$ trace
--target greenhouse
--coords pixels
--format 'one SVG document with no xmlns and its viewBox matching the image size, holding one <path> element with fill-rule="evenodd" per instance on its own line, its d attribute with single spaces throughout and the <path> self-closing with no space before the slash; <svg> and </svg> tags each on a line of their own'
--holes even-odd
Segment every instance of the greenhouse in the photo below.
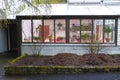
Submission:
<svg viewBox="0 0 120 80">
<path fill-rule="evenodd" d="M 16 16 L 15 20 L 18 22 L 17 27 L 18 33 L 19 54 L 25 54 L 23 53 L 31 54 L 33 53 L 32 49 L 35 48 L 41 50 L 42 55 L 54 55 L 58 53 L 74 53 L 81 54 L 86 53 L 86 51 L 83 46 L 86 46 L 90 44 L 95 44 L 104 45 L 108 47 L 109 49 L 103 51 L 103 52 L 113 54 L 115 53 L 118 54 L 120 50 L 119 44 L 120 46 L 120 1 L 118 0 L 68 0 L 66 4 L 51 4 L 51 5 L 50 11 L 45 12 L 41 10 L 41 12 L 36 15 L 36 13 L 30 9 L 26 9 L 20 13 L 16 15 Z M 11 15 L 7 17 L 11 18 Z"/>
</svg>

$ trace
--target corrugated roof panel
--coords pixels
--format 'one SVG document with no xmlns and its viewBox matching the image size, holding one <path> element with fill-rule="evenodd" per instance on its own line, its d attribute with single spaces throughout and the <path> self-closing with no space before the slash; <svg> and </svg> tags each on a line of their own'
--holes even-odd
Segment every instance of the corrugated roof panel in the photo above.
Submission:
<svg viewBox="0 0 120 80">
<path fill-rule="evenodd" d="M 79 3 L 84 2 L 84 0 L 67 0 L 68 3 Z"/>
<path fill-rule="evenodd" d="M 75 5 L 77 6 L 69 6 L 68 8 L 68 12 L 67 10 L 68 14 L 69 15 L 91 15 L 90 11 L 89 11 L 88 7 L 83 5 L 79 6 Z"/>
<path fill-rule="evenodd" d="M 60 5 L 62 6 L 53 4 L 52 7 L 51 11 L 49 12 L 52 12 L 48 14 L 53 15 L 67 15 L 67 5 L 66 4 L 62 4 Z"/>
<path fill-rule="evenodd" d="M 38 15 L 91 15 L 89 16 L 94 15 L 120 15 L 120 5 L 102 5 L 104 4 L 96 5 L 74 5 L 60 4 L 52 4 L 51 11 L 47 12 L 43 9 L 42 8 L 39 14 L 36 15 Z M 36 13 L 32 10 L 28 8 L 26 9 L 19 14 L 16 15 L 35 15 L 37 14 L 34 14 Z M 13 16 L 8 16 L 8 18 L 10 18 Z"/>
<path fill-rule="evenodd" d="M 68 3 L 94 3 L 101 2 L 101 0 L 68 0 Z"/>
<path fill-rule="evenodd" d="M 100 5 L 92 5 L 87 7 L 89 8 L 89 9 L 92 15 L 116 15 L 116 13 L 114 12 L 106 6 Z"/>
<path fill-rule="evenodd" d="M 69 5 L 69 3 L 72 4 L 85 3 L 92 4 L 90 3 L 98 4 L 96 3 L 103 4 L 120 4 L 120 0 L 69 0 L 67 1 Z"/>
<path fill-rule="evenodd" d="M 120 4 L 120 0 L 103 0 L 103 4 L 109 4 L 107 5 L 112 4 L 110 5 L 114 4 L 115 5 Z"/>
<path fill-rule="evenodd" d="M 111 5 L 107 6 L 109 9 L 115 13 L 117 14 L 115 15 L 120 15 L 120 5 Z"/>
</svg>

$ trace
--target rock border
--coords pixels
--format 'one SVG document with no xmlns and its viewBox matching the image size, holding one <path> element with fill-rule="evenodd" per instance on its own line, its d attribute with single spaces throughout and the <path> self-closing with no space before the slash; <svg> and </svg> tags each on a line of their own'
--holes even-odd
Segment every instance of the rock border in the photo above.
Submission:
<svg viewBox="0 0 120 80">
<path fill-rule="evenodd" d="M 7 76 L 12 75 L 31 75 L 46 74 L 69 74 L 73 73 L 72 74 L 81 73 L 92 72 L 90 73 L 101 72 L 120 72 L 120 66 L 105 66 L 91 67 L 93 66 L 89 67 L 84 67 L 70 66 L 18 66 L 20 67 L 16 66 L 18 67 L 14 66 L 6 66 L 4 67 L 5 73 L 5 75 L 9 75 Z"/>
</svg>

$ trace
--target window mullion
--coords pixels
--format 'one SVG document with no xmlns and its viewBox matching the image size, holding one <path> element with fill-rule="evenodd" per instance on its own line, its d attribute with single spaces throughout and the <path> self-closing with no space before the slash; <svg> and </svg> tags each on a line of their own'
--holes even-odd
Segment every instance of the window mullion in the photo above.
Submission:
<svg viewBox="0 0 120 80">
<path fill-rule="evenodd" d="M 117 47 L 117 41 L 118 29 L 118 19 L 116 17 L 115 22 L 115 32 L 114 36 L 115 34 L 114 38 L 114 42 Z"/>
<path fill-rule="evenodd" d="M 44 19 L 42 19 L 42 41 L 44 44 Z"/>
<path fill-rule="evenodd" d="M 93 34 L 94 28 L 94 22 L 92 18 L 92 28 L 91 39 L 91 43 L 93 43 L 94 39 L 93 41 L 94 36 L 93 38 L 94 32 Z"/>
<path fill-rule="evenodd" d="M 55 22 L 55 18 L 54 20 L 54 43 L 56 43 L 56 31 Z"/>
<path fill-rule="evenodd" d="M 79 19 L 80 21 L 80 35 L 79 33 L 80 37 L 80 44 L 81 42 L 81 19 Z"/>
<path fill-rule="evenodd" d="M 105 19 L 103 19 L 103 30 L 105 26 Z M 103 44 L 104 42 L 104 35 L 105 37 L 104 29 L 103 31 Z"/>
<path fill-rule="evenodd" d="M 33 43 L 33 19 L 31 19 L 31 37 Z"/>
<path fill-rule="evenodd" d="M 68 18 L 67 17 L 65 22 L 66 24 L 66 31 L 65 29 L 66 33 L 65 31 L 66 35 L 65 34 L 66 37 L 66 43 L 69 43 L 70 37 L 70 30 L 69 26 L 70 28 L 69 24 L 69 20 L 71 19 Z"/>
</svg>

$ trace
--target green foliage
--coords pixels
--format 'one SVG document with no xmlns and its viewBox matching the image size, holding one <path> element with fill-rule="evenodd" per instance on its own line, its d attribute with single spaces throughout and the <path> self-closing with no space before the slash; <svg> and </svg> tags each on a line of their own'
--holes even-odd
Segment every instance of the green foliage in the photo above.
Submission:
<svg viewBox="0 0 120 80">
<path fill-rule="evenodd" d="M 4 0 L 2 1 L 3 5 L 5 5 L 2 10 L 2 8 L 0 9 L 0 13 L 2 16 L 2 18 L 6 19 L 7 17 L 5 16 L 10 15 L 14 15 L 19 13 L 25 9 L 26 7 L 31 8 L 35 9 L 33 10 L 35 11 L 39 11 L 38 7 L 39 7 L 43 8 L 41 9 L 46 8 L 45 10 L 47 10 L 52 6 L 50 4 L 62 3 L 66 3 L 68 1 L 66 0 L 18 0 L 20 1 L 12 0 Z M 38 5 L 43 4 L 45 5 L 40 6 Z M 20 4 L 16 6 L 15 4 L 17 4 L 15 3 Z"/>
<path fill-rule="evenodd" d="M 22 11 L 26 8 L 25 4 L 20 4 L 19 6 L 14 13 L 16 14 L 21 12 Z"/>
<path fill-rule="evenodd" d="M 5 19 L 6 20 L 0 20 L 0 29 L 6 29 L 7 28 L 9 23 L 11 22 L 9 21 Z"/>
<path fill-rule="evenodd" d="M 2 4 L 5 6 L 1 6 L 2 8 L 0 10 L 1 19 L 6 19 L 7 23 L 8 21 L 7 20 L 7 16 L 9 16 L 10 15 L 16 17 L 14 16 L 20 13 L 24 10 L 28 8 L 29 9 L 30 8 L 34 13 L 35 11 L 36 16 L 37 15 L 39 14 L 40 16 L 41 11 L 44 11 L 45 13 L 49 13 L 51 8 L 51 4 L 61 3 L 65 3 L 68 1 L 66 0 L 17 0 L 19 1 L 15 0 L 2 0 Z M 0 29 L 1 27 L 1 22 L 0 24 Z"/>
<path fill-rule="evenodd" d="M 110 33 L 112 30 L 113 29 L 108 26 L 105 26 L 103 29 L 104 32 L 106 33 Z"/>
<path fill-rule="evenodd" d="M 40 40 L 40 37 L 38 36 L 34 36 L 33 39 L 38 40 Z"/>
<path fill-rule="evenodd" d="M 89 34 L 82 34 L 81 37 L 81 39 L 85 39 L 90 37 Z"/>
<path fill-rule="evenodd" d="M 6 18 L 6 13 L 4 9 L 0 9 L 0 14 L 2 19 L 6 19 L 7 17 Z"/>
<path fill-rule="evenodd" d="M 82 46 L 91 54 L 97 54 L 101 51 L 107 47 L 107 46 L 99 44 L 98 42 L 93 42 L 95 43 L 91 43 L 86 46 Z"/>
<path fill-rule="evenodd" d="M 113 29 L 108 26 L 105 26 L 103 29 L 104 33 L 107 33 L 107 38 L 109 38 L 109 34 L 112 30 Z"/>
<path fill-rule="evenodd" d="M 85 28 L 84 24 L 80 24 L 82 25 L 80 26 L 82 31 L 86 30 L 85 29 Z"/>
<path fill-rule="evenodd" d="M 52 39 L 52 35 L 50 35 L 46 38 Z"/>
</svg>

